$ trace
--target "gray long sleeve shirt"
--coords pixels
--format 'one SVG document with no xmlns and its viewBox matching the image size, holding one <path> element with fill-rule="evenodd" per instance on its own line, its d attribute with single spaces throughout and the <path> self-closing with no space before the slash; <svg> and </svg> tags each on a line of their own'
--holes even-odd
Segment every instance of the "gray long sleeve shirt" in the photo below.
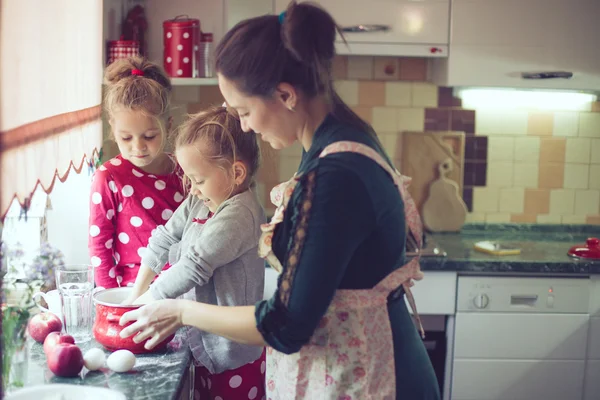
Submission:
<svg viewBox="0 0 600 400">
<path fill-rule="evenodd" d="M 254 193 L 249 190 L 227 199 L 209 219 L 209 210 L 196 196 L 189 196 L 179 207 L 166 224 L 158 227 L 152 235 L 142 257 L 142 264 L 159 273 L 168 260 L 172 267 L 163 272 L 149 288 L 154 299 L 185 297 L 199 302 L 224 306 L 236 306 L 253 305 L 262 299 L 264 283 L 264 261 L 257 255 L 257 246 L 261 234 L 260 225 L 266 221 L 264 213 Z M 188 328 L 189 345 L 197 363 L 203 365 L 213 374 L 240 367 L 257 359 L 263 348 L 238 344 L 216 335 L 203 332 L 195 328 Z"/>
</svg>

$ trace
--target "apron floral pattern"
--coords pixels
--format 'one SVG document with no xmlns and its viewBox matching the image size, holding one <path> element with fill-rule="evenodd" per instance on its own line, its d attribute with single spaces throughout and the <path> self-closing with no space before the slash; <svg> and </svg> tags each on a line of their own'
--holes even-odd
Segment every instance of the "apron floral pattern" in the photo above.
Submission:
<svg viewBox="0 0 600 400">
<path fill-rule="evenodd" d="M 267 351 L 267 367 L 266 374 L 267 398 L 271 400 L 312 399 L 359 400 L 378 399 L 395 400 L 396 396 L 394 353 L 390 351 L 393 341 L 387 306 L 388 296 L 402 285 L 422 336 L 423 330 L 410 288 L 415 280 L 421 280 L 423 276 L 417 257 L 391 273 L 371 289 L 355 290 L 338 290 L 325 315 L 308 343 L 297 354 L 285 355 L 269 347 Z M 418 248 L 422 248 L 422 224 L 414 202 L 406 190 L 411 180 L 395 170 L 372 148 L 356 142 L 342 141 L 327 146 L 318 157 L 322 158 L 334 153 L 349 152 L 361 154 L 375 161 L 391 175 L 403 199 L 407 224 L 417 242 Z M 277 186 L 271 192 L 271 201 L 277 208 L 270 222 L 261 226 L 263 231 L 259 245 L 259 254 L 276 270 L 281 273 L 284 268 L 271 249 L 273 233 L 277 224 L 283 221 L 285 210 L 300 176 L 296 175 L 292 179 Z"/>
</svg>

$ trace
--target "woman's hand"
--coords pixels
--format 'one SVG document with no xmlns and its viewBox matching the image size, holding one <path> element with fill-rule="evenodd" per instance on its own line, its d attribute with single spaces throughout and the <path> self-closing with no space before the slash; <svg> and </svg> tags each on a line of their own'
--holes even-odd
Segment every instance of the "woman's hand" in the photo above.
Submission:
<svg viewBox="0 0 600 400">
<path fill-rule="evenodd" d="M 137 333 L 133 339 L 136 344 L 150 338 L 145 344 L 144 347 L 149 350 L 153 348 L 167 337 L 175 332 L 182 326 L 182 315 L 183 305 L 181 300 L 171 299 L 165 299 L 150 303 L 135 310 L 124 313 L 119 322 L 121 327 L 131 321 L 135 321 L 119 333 L 122 338 L 131 336 Z"/>
</svg>

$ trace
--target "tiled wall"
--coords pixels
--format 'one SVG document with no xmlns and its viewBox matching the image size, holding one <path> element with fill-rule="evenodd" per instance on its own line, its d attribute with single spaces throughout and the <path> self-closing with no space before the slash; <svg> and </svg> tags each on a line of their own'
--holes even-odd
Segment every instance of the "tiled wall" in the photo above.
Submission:
<svg viewBox="0 0 600 400">
<path fill-rule="evenodd" d="M 399 168 L 400 136 L 402 131 L 447 130 L 466 132 L 463 197 L 469 209 L 468 221 L 485 222 L 566 223 L 585 223 L 600 224 L 600 103 L 590 104 L 587 111 L 553 111 L 490 109 L 486 107 L 467 109 L 461 108 L 461 100 L 453 96 L 452 88 L 439 87 L 427 82 L 427 60 L 418 58 L 362 57 L 338 57 L 334 65 L 337 90 L 346 103 L 361 117 L 372 124 L 390 155 Z M 277 152 L 263 143 L 263 164 L 258 179 L 260 196 L 268 207 L 268 189 L 293 175 L 300 160 L 301 150 L 299 145 Z M 223 100 L 216 86 L 176 87 L 174 94 L 174 122 L 179 123 L 187 112 L 193 113 L 210 104 L 221 104 Z"/>
</svg>

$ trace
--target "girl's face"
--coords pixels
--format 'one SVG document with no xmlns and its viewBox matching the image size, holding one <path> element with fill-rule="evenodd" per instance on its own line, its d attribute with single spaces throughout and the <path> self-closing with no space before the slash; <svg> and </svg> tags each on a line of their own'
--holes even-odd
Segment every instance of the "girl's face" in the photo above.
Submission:
<svg viewBox="0 0 600 400">
<path fill-rule="evenodd" d="M 128 110 L 120 110 L 114 113 L 110 122 L 114 134 L 115 140 L 122 156 L 136 166 L 144 170 L 150 169 L 155 161 L 160 160 L 159 156 L 163 154 L 163 132 L 157 119 L 146 115 L 140 111 Z"/>
<path fill-rule="evenodd" d="M 239 91 L 233 82 L 219 74 L 218 75 L 219 88 L 228 106 L 234 108 L 239 115 L 242 128 L 246 132 L 252 130 L 261 136 L 262 140 L 266 141 L 275 149 L 280 149 L 291 146 L 297 139 L 298 128 L 295 119 L 291 118 L 291 114 L 283 102 L 275 96 L 271 99 L 266 99 L 254 96 L 249 96 Z"/>
<path fill-rule="evenodd" d="M 220 166 L 203 156 L 205 154 L 210 154 L 210 149 L 205 148 L 202 139 L 196 143 L 178 147 L 176 151 L 176 156 L 179 163 L 185 174 L 191 182 L 191 194 L 198 197 L 209 208 L 211 212 L 215 212 L 220 205 L 234 194 L 236 185 L 233 173 L 233 169 L 227 169 Z"/>
</svg>

